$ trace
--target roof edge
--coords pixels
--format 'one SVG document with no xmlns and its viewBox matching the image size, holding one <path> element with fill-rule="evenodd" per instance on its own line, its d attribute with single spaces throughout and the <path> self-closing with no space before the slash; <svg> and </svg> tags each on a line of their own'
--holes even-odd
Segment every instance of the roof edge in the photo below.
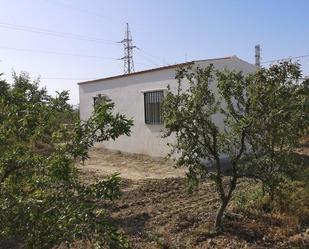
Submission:
<svg viewBox="0 0 309 249">
<path fill-rule="evenodd" d="M 113 76 L 102 78 L 91 80 L 80 82 L 76 83 L 79 85 L 81 85 L 89 83 L 95 83 L 101 81 L 109 80 L 114 79 L 126 77 L 128 77 L 145 73 L 147 73 L 162 70 L 180 67 L 188 66 L 199 62 L 206 61 L 226 60 L 229 59 L 238 59 L 242 61 L 244 61 L 234 55 L 232 56 L 222 57 L 209 59 L 199 60 L 193 60 L 193 61 L 176 64 L 166 66 L 155 68 L 149 69 L 131 73 L 129 74 L 125 74 Z"/>
<path fill-rule="evenodd" d="M 101 78 L 93 80 L 86 81 L 80 82 L 78 82 L 78 85 L 89 83 L 94 83 L 100 81 L 109 80 L 118 78 L 129 77 L 135 75 L 137 75 L 150 72 L 162 70 L 179 67 L 188 66 L 194 64 L 195 61 L 192 61 L 188 62 L 182 63 L 170 65 L 156 68 L 149 69 L 136 72 L 135 72 L 128 74 L 119 75 L 103 78 Z"/>
</svg>

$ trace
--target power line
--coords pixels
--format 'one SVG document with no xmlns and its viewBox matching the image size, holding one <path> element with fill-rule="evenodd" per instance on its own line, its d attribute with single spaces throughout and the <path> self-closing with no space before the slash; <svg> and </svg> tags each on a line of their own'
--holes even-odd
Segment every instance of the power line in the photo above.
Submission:
<svg viewBox="0 0 309 249">
<path fill-rule="evenodd" d="M 135 62 L 135 64 L 146 66 L 151 67 L 152 67 L 154 66 L 149 64 L 143 63 Z"/>
<path fill-rule="evenodd" d="M 116 21 L 120 23 L 125 23 L 125 21 L 123 20 L 113 18 L 105 16 L 102 15 L 97 12 L 92 11 L 77 7 L 74 5 L 70 5 L 56 0 L 50 1 L 52 0 L 46 2 L 51 3 L 52 3 L 61 5 L 70 9 L 71 10 L 82 12 L 82 13 L 91 15 L 91 17 L 95 16 L 101 18 L 106 19 L 110 21 Z M 156 59 L 160 61 L 160 64 L 166 65 L 170 64 L 169 63 L 156 56 L 152 55 L 152 54 L 145 51 L 137 47 L 134 48 L 141 50 L 140 51 L 153 58 L 158 58 Z M 156 66 L 158 66 L 157 62 L 156 64 L 155 62 Z M 139 64 L 141 64 L 140 62 Z M 144 65 L 146 65 L 145 63 Z M 150 66 L 149 64 L 148 66 Z"/>
<path fill-rule="evenodd" d="M 159 65 L 169 65 L 169 63 L 164 60 L 164 59 L 152 54 L 153 53 L 150 53 L 144 50 L 145 49 L 137 48 L 139 52 L 141 52 L 150 59 L 152 59 L 154 62 L 155 60 L 157 65 L 159 61 Z"/>
<path fill-rule="evenodd" d="M 110 44 L 116 45 L 118 43 L 115 41 L 102 39 L 100 38 L 87 36 L 78 34 L 63 32 L 61 32 L 53 30 L 39 28 L 35 27 L 20 25 L 13 24 L 2 22 L 0 22 L 0 28 L 10 29 L 13 30 L 22 31 L 40 34 L 54 36 L 64 38 L 74 39 L 78 40 L 94 42 Z"/>
<path fill-rule="evenodd" d="M 159 64 L 157 60 L 153 59 L 153 57 L 147 56 L 148 55 L 144 52 L 145 51 L 137 47 L 137 50 L 140 52 L 136 54 L 148 61 L 154 65 L 158 67 L 162 65 L 161 61 L 160 64 Z"/>
<path fill-rule="evenodd" d="M 84 81 L 93 79 L 95 78 L 74 78 L 58 77 L 42 77 L 39 79 L 46 80 L 71 80 L 73 81 L 86 80 Z"/>
<path fill-rule="evenodd" d="M 118 19 L 117 20 L 113 18 L 102 15 L 97 12 L 81 8 L 77 7 L 78 6 L 68 4 L 63 2 L 53 0 L 53 1 L 50 0 L 46 2 L 50 3 L 57 4 L 70 9 L 70 10 L 74 10 L 82 13 L 85 14 L 91 15 L 91 17 L 96 17 L 107 20 L 111 22 L 117 21 L 118 22 L 122 24 L 125 23 L 125 22 Z"/>
<path fill-rule="evenodd" d="M 79 54 L 66 53 L 50 51 L 40 50 L 26 49 L 7 47 L 0 47 L 0 49 L 10 50 L 26 52 L 33 53 L 51 54 L 59 55 L 63 56 L 71 56 L 82 57 L 99 59 L 110 60 L 108 59 L 118 61 L 118 58 L 107 57 L 103 57 L 91 55 Z M 135 62 L 135 64 L 141 65 L 149 67 L 150 67 L 154 66 L 149 64 L 143 63 Z"/>
<path fill-rule="evenodd" d="M 291 57 L 286 58 L 282 58 L 271 60 L 260 62 L 264 64 L 266 63 L 269 63 L 281 61 L 295 59 L 299 59 L 309 57 L 309 53 L 308 55 L 303 55 Z"/>
<path fill-rule="evenodd" d="M 81 54 L 62 52 L 51 51 L 43 50 L 25 49 L 20 48 L 8 47 L 0 47 L 0 49 L 10 50 L 26 52 L 33 53 L 49 54 L 65 56 L 82 57 L 87 58 L 91 58 L 109 60 L 117 60 L 117 58 L 108 57 L 104 57 L 92 55 Z"/>
<path fill-rule="evenodd" d="M 140 57 L 145 59 L 146 60 L 150 63 L 152 64 L 152 66 L 160 67 L 160 65 L 155 62 L 152 60 L 151 60 L 147 57 L 141 54 L 137 54 L 137 56 L 141 56 Z"/>
<path fill-rule="evenodd" d="M 156 59 L 156 60 L 161 62 L 159 63 L 165 65 L 167 64 L 169 63 L 163 62 L 165 61 L 161 58 L 157 56 L 153 55 L 153 54 L 146 51 L 145 50 L 138 47 L 137 46 L 137 50 L 143 53 L 147 56 L 151 58 Z"/>
</svg>

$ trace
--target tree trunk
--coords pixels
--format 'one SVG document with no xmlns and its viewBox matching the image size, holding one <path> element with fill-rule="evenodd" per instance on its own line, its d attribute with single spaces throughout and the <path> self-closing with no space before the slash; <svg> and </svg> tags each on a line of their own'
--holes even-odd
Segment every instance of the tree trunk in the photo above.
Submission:
<svg viewBox="0 0 309 249">
<path fill-rule="evenodd" d="M 269 209 L 271 210 L 273 206 L 274 203 L 275 191 L 274 187 L 270 187 L 269 193 L 270 197 L 269 204 Z"/>
<path fill-rule="evenodd" d="M 215 227 L 216 231 L 220 231 L 222 228 L 222 220 L 224 213 L 224 212 L 226 208 L 228 203 L 228 199 L 224 198 L 226 199 L 222 200 L 221 205 L 217 213 L 215 224 Z"/>
</svg>

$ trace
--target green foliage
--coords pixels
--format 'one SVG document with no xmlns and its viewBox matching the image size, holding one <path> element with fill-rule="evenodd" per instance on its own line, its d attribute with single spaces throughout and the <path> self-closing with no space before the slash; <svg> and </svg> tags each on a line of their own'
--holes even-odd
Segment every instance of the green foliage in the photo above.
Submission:
<svg viewBox="0 0 309 249">
<path fill-rule="evenodd" d="M 76 157 L 86 160 L 88 150 L 94 143 L 116 138 L 123 134 L 129 135 L 132 121 L 119 114 L 112 114 L 113 104 L 106 102 L 99 103 L 89 121 L 77 121 L 71 131 L 66 125 L 68 120 L 63 118 L 63 114 L 72 112 L 71 106 L 67 104 L 68 98 L 68 92 L 59 93 L 55 98 L 50 97 L 44 88 L 40 89 L 37 82 L 30 82 L 29 75 L 23 74 L 19 76 L 14 75 L 14 83 L 10 86 L 5 81 L 0 81 L 0 146 L 0 239 L 15 239 L 22 242 L 25 248 L 50 248 L 65 243 L 69 246 L 73 242 L 77 240 L 91 243 L 99 248 L 128 248 L 127 240 L 114 227 L 108 214 L 99 204 L 103 200 L 112 200 L 120 195 L 120 179 L 117 174 L 89 185 L 84 185 L 78 179 L 78 174 L 75 164 Z M 38 144 L 43 145 L 43 151 L 38 149 Z M 44 148 L 49 148 L 45 152 Z"/>
<path fill-rule="evenodd" d="M 215 227 L 220 229 L 222 217 L 236 186 L 241 162 L 245 149 L 245 136 L 250 123 L 248 105 L 249 99 L 245 90 L 249 79 L 243 78 L 242 82 L 236 81 L 227 81 L 222 75 L 218 73 L 218 78 L 221 77 L 218 86 L 219 93 L 217 95 L 214 90 L 216 87 L 214 81 L 216 73 L 212 65 L 204 69 L 200 68 L 193 69 L 182 69 L 177 74 L 178 85 L 177 89 L 168 89 L 163 105 L 163 117 L 168 131 L 165 136 L 175 134 L 177 143 L 171 144 L 173 153 L 177 154 L 177 166 L 187 166 L 189 170 L 188 176 L 191 184 L 196 185 L 202 179 L 209 177 L 216 185 L 221 202 L 221 206 L 218 211 Z M 223 164 L 221 155 L 228 155 L 231 160 L 232 168 L 232 176 L 228 184 L 224 184 L 223 179 Z M 228 129 L 224 129 L 218 125 L 218 120 L 224 121 L 228 125 Z M 210 172 L 201 159 L 207 160 L 209 165 L 216 169 Z M 189 84 L 188 88 L 183 89 L 183 81 Z M 236 75 L 235 73 L 235 77 L 243 77 L 242 74 Z M 223 102 L 226 107 L 222 109 Z"/>
<path fill-rule="evenodd" d="M 279 184 L 276 194 L 272 203 L 272 210 L 280 212 L 284 212 L 297 217 L 301 224 L 308 226 L 309 224 L 309 183 L 301 181 L 293 181 L 286 179 Z M 308 169 L 306 173 L 308 177 Z"/>
<path fill-rule="evenodd" d="M 295 149 L 306 132 L 309 126 L 309 90 L 307 82 L 300 82 L 301 72 L 298 64 L 294 64 L 287 62 L 283 62 L 278 65 L 274 65 L 267 69 L 261 69 L 256 73 L 251 85 L 251 115 L 252 124 L 250 128 L 250 133 L 247 137 L 247 141 L 250 146 L 250 155 L 248 158 L 247 168 L 251 173 L 263 181 L 264 189 L 270 196 L 270 200 L 273 200 L 277 190 L 280 190 L 280 183 L 287 177 L 291 177 L 302 168 L 303 163 L 299 156 L 295 153 Z"/>
<path fill-rule="evenodd" d="M 242 72 L 218 71 L 211 66 L 203 69 L 199 68 L 188 68 L 180 69 L 177 74 L 178 85 L 175 90 L 169 87 L 163 105 L 163 116 L 167 130 L 166 136 L 176 135 L 176 142 L 172 146 L 171 154 L 176 155 L 177 166 L 186 166 L 189 170 L 188 177 L 192 186 L 196 186 L 201 179 L 208 178 L 215 182 L 221 202 L 221 206 L 218 211 L 215 227 L 219 229 L 224 211 L 230 200 L 239 178 L 244 177 L 251 177 L 262 181 L 264 192 L 268 193 L 272 202 L 280 187 L 280 183 L 288 177 L 292 178 L 296 169 L 301 168 L 301 161 L 294 151 L 302 136 L 308 131 L 309 119 L 309 80 L 300 82 L 301 73 L 299 65 L 288 62 L 284 62 L 266 69 L 259 69 L 253 74 L 243 74 Z M 231 176 L 226 184 L 223 179 L 223 156 L 229 157 L 231 165 Z M 215 170 L 209 171 L 205 165 L 203 158 Z"/>
<path fill-rule="evenodd" d="M 298 181 L 293 181 L 286 179 L 279 183 L 279 189 L 277 193 L 274 197 L 274 199 L 271 203 L 271 208 L 269 205 L 269 196 L 265 196 L 263 192 L 263 187 L 261 183 L 254 182 L 250 181 L 245 181 L 241 183 L 238 191 L 236 191 L 233 201 L 236 210 L 246 215 L 260 215 L 266 212 L 272 211 L 271 212 L 286 214 L 290 216 L 294 217 L 298 220 L 300 224 L 304 226 L 308 226 L 309 222 L 309 186 L 308 182 Z"/>
<path fill-rule="evenodd" d="M 232 200 L 234 208 L 236 209 L 236 211 L 240 212 L 246 215 L 257 214 L 258 214 L 265 211 L 264 208 L 265 204 L 268 202 L 267 197 L 264 197 L 262 184 L 259 182 L 254 181 L 250 180 L 246 181 L 246 180 L 239 183 L 239 187 L 235 193 Z"/>
<path fill-rule="evenodd" d="M 93 186 L 86 187 L 74 186 L 60 186 L 54 183 L 51 185 L 44 184 L 43 182 L 32 184 L 31 189 L 22 193 L 7 191 L 3 192 L 0 198 L 1 204 L 1 223 L 0 228 L 2 237 L 15 236 L 23 241 L 28 248 L 50 248 L 61 243 L 71 243 L 76 240 L 87 240 L 105 245 L 111 245 L 111 243 L 121 242 L 119 246 L 120 248 L 122 243 L 122 237 L 110 223 L 109 218 L 104 209 L 94 203 L 100 200 L 114 198 L 114 194 L 118 195 L 119 189 L 119 181 L 113 175 L 111 178 L 100 182 Z M 110 186 L 114 187 L 112 193 Z M 23 186 L 29 188 L 29 184 Z"/>
<path fill-rule="evenodd" d="M 66 103 L 68 99 L 68 91 L 59 92 L 55 98 L 48 95 L 45 88 L 40 89 L 38 80 L 31 82 L 29 75 L 25 73 L 19 75 L 13 74 L 14 82 L 11 87 L 6 82 L 2 81 L 0 83 L 0 87 L 2 90 L 0 93 L 0 120 L 1 124 L 0 129 L 0 144 L 15 142 L 16 143 L 27 143 L 31 145 L 39 143 L 50 143 L 52 138 L 52 133 L 60 128 L 63 123 L 59 122 L 62 113 L 71 111 L 71 106 Z"/>
<path fill-rule="evenodd" d="M 122 134 L 126 135 L 130 135 L 130 128 L 133 124 L 133 121 L 128 119 L 123 115 L 118 113 L 114 114 L 113 112 L 114 104 L 109 100 L 97 102 L 95 108 L 93 115 L 86 121 L 81 121 L 74 126 L 73 131 L 74 136 L 72 138 L 68 148 L 74 156 L 75 157 L 79 156 L 84 162 L 88 157 L 88 149 L 93 146 L 95 142 L 100 142 L 105 141 L 110 139 L 114 140 Z"/>
</svg>

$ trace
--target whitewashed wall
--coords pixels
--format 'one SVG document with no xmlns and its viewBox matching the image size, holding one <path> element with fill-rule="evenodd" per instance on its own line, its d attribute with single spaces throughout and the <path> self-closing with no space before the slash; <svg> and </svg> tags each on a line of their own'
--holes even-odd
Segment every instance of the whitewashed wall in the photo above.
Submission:
<svg viewBox="0 0 309 249">
<path fill-rule="evenodd" d="M 88 83 L 83 83 L 79 85 L 80 106 L 80 115 L 82 120 L 86 120 L 90 116 L 93 109 L 93 98 L 99 94 L 107 95 L 115 104 L 115 111 L 121 113 L 134 120 L 134 125 L 132 128 L 132 133 L 130 137 L 124 136 L 119 137 L 116 141 L 103 142 L 103 146 L 109 149 L 132 153 L 147 154 L 156 157 L 162 157 L 167 155 L 169 149 L 166 144 L 167 140 L 162 138 L 163 125 L 155 125 L 145 124 L 144 109 L 144 96 L 143 92 L 153 90 L 160 90 L 165 89 L 169 84 L 174 90 L 176 87 L 175 72 L 175 68 L 157 70 L 140 74 Z M 255 66 L 241 60 L 236 57 L 228 59 L 223 59 L 198 61 L 194 64 L 204 67 L 212 63 L 216 68 L 221 70 L 226 69 L 247 72 L 251 72 L 255 70 Z M 220 115 L 216 115 L 215 120 L 223 129 L 223 124 Z M 216 88 L 214 83 L 213 89 Z"/>
</svg>

